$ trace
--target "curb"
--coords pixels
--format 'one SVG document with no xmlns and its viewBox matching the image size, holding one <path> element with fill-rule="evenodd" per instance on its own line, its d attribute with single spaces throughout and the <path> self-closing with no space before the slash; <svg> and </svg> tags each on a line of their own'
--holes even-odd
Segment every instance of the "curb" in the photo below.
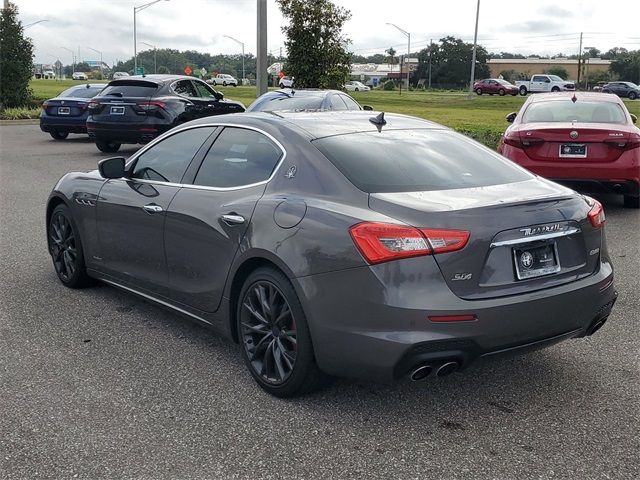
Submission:
<svg viewBox="0 0 640 480">
<path fill-rule="evenodd" d="M 12 125 L 35 125 L 39 124 L 39 119 L 21 119 L 17 120 L 0 120 L 0 124 L 1 126 Z"/>
</svg>

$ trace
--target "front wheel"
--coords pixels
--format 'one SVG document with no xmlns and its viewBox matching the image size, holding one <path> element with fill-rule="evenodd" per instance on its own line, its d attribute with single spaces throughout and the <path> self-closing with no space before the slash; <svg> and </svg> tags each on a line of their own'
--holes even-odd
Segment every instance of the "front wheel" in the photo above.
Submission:
<svg viewBox="0 0 640 480">
<path fill-rule="evenodd" d="M 67 138 L 69 134 L 68 132 L 58 131 L 51 131 L 50 134 L 51 137 L 56 140 L 63 140 Z"/>
<path fill-rule="evenodd" d="M 520 95 L 522 96 L 526 96 L 527 94 L 527 88 L 525 86 L 521 86 L 519 90 Z"/>
<path fill-rule="evenodd" d="M 113 153 L 117 152 L 120 148 L 122 144 L 112 141 L 97 141 L 96 144 L 97 148 L 101 151 L 107 153 Z"/>
<path fill-rule="evenodd" d="M 227 86 L 227 82 L 225 81 L 223 81 L 222 85 L 226 87 Z"/>
<path fill-rule="evenodd" d="M 499 93 L 500 96 L 504 96 L 506 92 L 505 91 L 504 89 L 500 89 L 498 93 Z"/>
<path fill-rule="evenodd" d="M 635 100 L 637 98 L 637 94 L 634 92 L 630 92 L 628 96 L 629 99 L 631 100 Z"/>
<path fill-rule="evenodd" d="M 554 92 L 559 92 L 560 90 L 560 88 L 556 86 L 552 87 L 551 91 Z"/>
<path fill-rule="evenodd" d="M 291 397 L 321 388 L 328 383 L 329 377 L 319 370 L 315 360 L 309 328 L 302 306 L 292 285 L 286 276 L 275 268 L 259 268 L 248 276 L 240 293 L 236 312 L 238 335 L 242 355 L 251 374 L 262 389 L 275 396 L 283 398 Z"/>
<path fill-rule="evenodd" d="M 482 95 L 482 93 L 483 93 L 481 88 L 477 88 L 476 90 L 476 94 L 478 95 Z"/>
<path fill-rule="evenodd" d="M 624 206 L 627 208 L 636 208 L 634 209 L 640 208 L 640 197 L 636 196 L 626 195 L 624 195 Z"/>
<path fill-rule="evenodd" d="M 48 228 L 49 249 L 57 276 L 64 285 L 70 288 L 82 288 L 91 284 L 91 280 L 86 271 L 82 245 L 78 231 L 69 209 L 66 205 L 60 204 L 53 210 Z"/>
</svg>

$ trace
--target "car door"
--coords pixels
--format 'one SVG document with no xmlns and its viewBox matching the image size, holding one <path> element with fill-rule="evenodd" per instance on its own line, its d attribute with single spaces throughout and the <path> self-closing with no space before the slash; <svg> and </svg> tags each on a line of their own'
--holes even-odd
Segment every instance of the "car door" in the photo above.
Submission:
<svg viewBox="0 0 640 480">
<path fill-rule="evenodd" d="M 166 212 L 180 187 L 183 175 L 205 141 L 214 131 L 216 127 L 201 127 L 177 132 L 143 150 L 127 164 L 127 178 L 107 180 L 102 186 L 97 203 L 97 230 L 101 254 L 95 259 L 101 264 L 104 271 L 121 281 L 160 295 L 166 293 L 167 275 L 163 234 Z"/>
<path fill-rule="evenodd" d="M 549 80 L 546 77 L 537 75 L 533 75 L 531 82 L 531 86 L 530 90 L 533 92 L 543 92 L 547 90 L 545 80 Z"/>
<path fill-rule="evenodd" d="M 212 116 L 227 113 L 227 109 L 224 103 L 219 102 L 217 92 L 204 82 L 197 80 L 191 80 L 198 96 L 196 101 L 200 104 L 200 116 Z"/>
<path fill-rule="evenodd" d="M 229 270 L 240 245 L 250 225 L 256 204 L 263 194 L 267 184 L 285 155 L 283 147 L 271 137 L 256 130 L 237 127 L 225 127 L 204 157 L 190 185 L 184 187 L 176 195 L 168 210 L 165 227 L 164 238 L 170 286 L 170 299 L 186 306 L 205 312 L 213 312 L 218 309 Z"/>
</svg>

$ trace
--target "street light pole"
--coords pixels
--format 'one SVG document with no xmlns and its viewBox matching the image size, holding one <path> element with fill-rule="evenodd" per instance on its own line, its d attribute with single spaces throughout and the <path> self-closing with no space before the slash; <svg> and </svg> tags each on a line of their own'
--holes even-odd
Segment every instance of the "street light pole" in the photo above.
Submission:
<svg viewBox="0 0 640 480">
<path fill-rule="evenodd" d="M 266 0 L 257 0 L 257 66 L 256 77 L 257 97 L 267 92 L 268 88 L 267 81 L 267 49 L 267 4 Z"/>
<path fill-rule="evenodd" d="M 157 47 L 154 45 L 150 44 L 146 42 L 140 42 L 143 43 L 145 45 L 152 47 L 154 50 L 154 74 L 157 74 L 157 57 L 156 55 L 157 51 Z"/>
<path fill-rule="evenodd" d="M 70 52 L 72 56 L 72 73 L 75 73 L 75 55 L 74 51 L 66 47 L 60 47 L 60 48 Z"/>
<path fill-rule="evenodd" d="M 242 42 L 228 35 L 224 35 L 222 36 L 230 39 L 241 45 L 242 49 L 242 85 L 244 85 L 244 79 L 246 78 L 245 73 L 245 44 Z"/>
<path fill-rule="evenodd" d="M 136 19 L 137 13 L 163 0 L 159 0 L 154 0 L 154 1 L 138 6 L 133 6 L 133 22 L 134 44 L 134 76 L 137 72 L 137 17 Z M 165 2 L 170 0 L 164 0 Z"/>
<path fill-rule="evenodd" d="M 104 78 L 103 69 L 103 56 L 102 52 L 91 47 L 86 47 L 89 49 L 99 54 L 100 56 L 100 66 L 101 80 L 105 79 Z"/>
<path fill-rule="evenodd" d="M 477 6 L 475 27 L 474 40 L 472 54 L 471 69 L 469 91 L 469 98 L 472 98 L 475 73 L 476 54 L 477 46 L 477 38 L 479 17 L 480 5 L 480 0 L 477 0 Z"/>
<path fill-rule="evenodd" d="M 585 90 L 588 90 L 588 70 L 590 59 L 590 54 L 588 54 L 588 56 L 584 59 L 586 60 L 585 67 L 585 73 L 584 77 L 585 85 Z M 584 52 L 588 52 L 596 47 L 584 47 L 583 50 Z"/>
<path fill-rule="evenodd" d="M 386 24 L 394 27 L 405 35 L 407 36 L 408 42 L 408 47 L 406 60 L 407 66 L 407 91 L 409 90 L 410 76 L 410 33 L 404 30 L 396 25 L 392 23 L 386 23 Z M 400 73 L 402 73 L 401 70 L 401 64 L 400 67 Z"/>
<path fill-rule="evenodd" d="M 37 24 L 44 23 L 42 22 L 47 22 L 50 20 L 44 19 L 43 19 L 23 26 L 23 30 L 24 30 L 33 26 Z"/>
</svg>

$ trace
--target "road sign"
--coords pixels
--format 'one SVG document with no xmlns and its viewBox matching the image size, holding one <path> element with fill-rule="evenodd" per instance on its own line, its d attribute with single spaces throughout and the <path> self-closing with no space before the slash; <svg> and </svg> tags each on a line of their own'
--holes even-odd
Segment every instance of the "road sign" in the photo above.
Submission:
<svg viewBox="0 0 640 480">
<path fill-rule="evenodd" d="M 194 72 L 193 71 L 190 66 L 186 66 L 184 70 L 184 72 L 186 75 L 190 75 Z"/>
<path fill-rule="evenodd" d="M 285 76 L 285 73 L 283 71 L 279 71 L 278 74 L 278 78 L 281 79 Z"/>
<path fill-rule="evenodd" d="M 200 72 L 202 77 L 203 77 L 207 74 L 207 70 L 205 68 L 201 68 Z"/>
<path fill-rule="evenodd" d="M 135 75 L 144 75 L 144 67 L 137 67 L 137 69 L 135 71 Z"/>
</svg>

